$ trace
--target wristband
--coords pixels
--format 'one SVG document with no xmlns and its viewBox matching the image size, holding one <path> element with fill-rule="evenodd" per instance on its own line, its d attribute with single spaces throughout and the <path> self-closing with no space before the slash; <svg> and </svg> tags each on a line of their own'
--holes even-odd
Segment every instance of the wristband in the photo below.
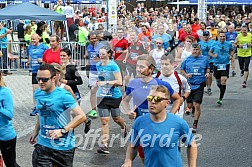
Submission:
<svg viewBox="0 0 252 167">
<path fill-rule="evenodd" d="M 109 81 L 106 81 L 106 86 L 110 85 L 109 84 Z"/>
<path fill-rule="evenodd" d="M 183 99 L 184 102 L 186 99 L 186 97 L 184 95 L 180 97 L 184 98 Z"/>
</svg>

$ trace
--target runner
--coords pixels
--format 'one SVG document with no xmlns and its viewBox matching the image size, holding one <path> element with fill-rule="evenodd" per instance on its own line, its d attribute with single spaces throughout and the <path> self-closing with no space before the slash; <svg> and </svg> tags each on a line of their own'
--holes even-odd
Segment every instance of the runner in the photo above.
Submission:
<svg viewBox="0 0 252 167">
<path fill-rule="evenodd" d="M 226 83 L 229 76 L 230 63 L 230 59 L 234 56 L 234 51 L 233 47 L 231 43 L 226 41 L 226 33 L 223 31 L 219 31 L 218 36 L 218 41 L 215 42 L 210 49 L 209 54 L 211 56 L 214 58 L 214 76 L 216 79 L 217 86 L 218 86 L 220 90 L 220 94 L 217 104 L 222 105 L 223 102 L 222 102 L 226 89 Z"/>
<path fill-rule="evenodd" d="M 166 111 L 166 108 L 169 104 L 170 99 L 170 95 L 168 90 L 165 86 L 160 85 L 156 86 L 152 86 L 150 91 L 147 97 L 149 114 L 143 116 L 136 120 L 132 128 L 132 133 L 129 146 L 126 153 L 126 157 L 124 163 L 122 167 L 132 167 L 132 162 L 135 158 L 137 154 L 137 150 L 141 145 L 143 148 L 143 152 L 145 156 L 144 162 L 144 166 L 149 167 L 154 166 L 158 167 L 177 166 L 183 166 L 183 165 L 179 149 L 179 142 L 184 142 L 187 146 L 188 166 L 195 167 L 197 159 L 197 145 L 191 133 L 188 125 L 186 121 Z M 163 145 L 162 139 L 167 138 L 167 134 L 171 134 L 172 129 L 173 131 L 170 141 Z M 186 137 L 180 141 L 180 138 L 183 134 Z M 148 135 L 148 141 L 146 139 Z M 156 157 L 158 154 L 158 158 Z"/>
<path fill-rule="evenodd" d="M 87 119 L 84 113 L 73 97 L 65 90 L 55 85 L 56 79 L 56 70 L 52 65 L 44 64 L 39 67 L 37 78 L 40 88 L 35 91 L 36 107 L 39 111 L 39 116 L 34 130 L 32 134 L 29 139 L 30 143 L 34 145 L 35 143 L 35 148 L 32 157 L 32 162 L 33 166 L 64 166 L 73 167 L 73 161 L 74 155 L 75 139 L 73 129 Z M 73 119 L 70 117 L 73 116 Z"/>
<path fill-rule="evenodd" d="M 206 77 L 208 78 L 210 74 L 210 69 L 208 59 L 204 56 L 201 55 L 201 49 L 199 44 L 197 43 L 192 44 L 193 50 L 191 57 L 190 55 L 186 60 L 185 59 L 181 66 L 181 72 L 188 80 L 191 86 L 191 92 L 189 96 L 186 100 L 187 100 L 187 106 L 191 109 L 194 105 L 195 110 L 193 114 L 194 114 L 194 120 L 192 132 L 196 134 L 198 122 L 201 114 L 201 104 L 202 104 L 204 88 L 206 83 Z"/>
</svg>

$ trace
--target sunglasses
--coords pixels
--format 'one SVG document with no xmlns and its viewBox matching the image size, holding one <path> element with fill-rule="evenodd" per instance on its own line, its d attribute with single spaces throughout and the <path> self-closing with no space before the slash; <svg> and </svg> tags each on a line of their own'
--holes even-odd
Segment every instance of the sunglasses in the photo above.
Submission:
<svg viewBox="0 0 252 167">
<path fill-rule="evenodd" d="M 161 42 L 156 42 L 156 44 L 164 44 Z"/>
<path fill-rule="evenodd" d="M 164 100 L 168 100 L 170 99 L 160 97 L 158 96 L 149 96 L 151 95 L 147 96 L 147 101 L 152 102 L 154 99 L 155 104 L 156 103 L 160 102 Z"/>
<path fill-rule="evenodd" d="M 38 82 L 42 81 L 44 83 L 49 82 L 47 81 L 53 77 L 48 78 L 38 77 L 36 77 L 36 79 Z"/>
</svg>

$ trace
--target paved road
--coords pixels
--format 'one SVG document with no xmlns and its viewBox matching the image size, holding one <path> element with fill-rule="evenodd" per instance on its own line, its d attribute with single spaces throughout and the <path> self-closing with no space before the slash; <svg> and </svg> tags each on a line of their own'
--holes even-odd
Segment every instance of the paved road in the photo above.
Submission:
<svg viewBox="0 0 252 167">
<path fill-rule="evenodd" d="M 222 106 L 217 106 L 216 102 L 220 93 L 213 81 L 213 92 L 212 96 L 205 95 L 202 109 L 202 113 L 200 121 L 198 134 L 202 135 L 202 139 L 198 141 L 199 145 L 198 167 L 252 167 L 252 146 L 251 142 L 252 136 L 252 84 L 252 79 L 249 79 L 247 88 L 245 89 L 241 88 L 242 78 L 238 75 L 229 79 L 226 94 L 224 98 Z M 5 80 L 12 91 L 14 95 L 15 115 L 13 123 L 18 135 L 17 152 L 17 159 L 21 167 L 30 167 L 33 148 L 28 142 L 28 138 L 35 124 L 36 118 L 28 116 L 32 106 L 32 100 L 31 77 L 26 73 L 18 72 L 11 76 L 5 77 Z M 89 141 L 87 142 L 88 136 L 83 135 L 83 126 L 81 126 L 75 130 L 78 137 L 78 141 L 80 147 L 87 144 L 86 149 L 76 149 L 74 164 L 75 167 L 119 167 L 122 163 L 125 155 L 126 147 L 121 147 L 118 138 L 113 142 L 113 146 L 110 150 L 112 154 L 104 156 L 96 154 L 97 143 L 94 139 L 93 143 L 89 134 Z M 90 108 L 88 97 L 87 81 L 84 76 L 84 85 L 80 86 L 83 98 L 81 106 L 86 113 Z M 120 133 L 120 129 L 115 123 L 111 122 L 111 133 L 115 136 Z M 92 126 L 94 132 L 100 127 L 100 123 L 98 119 L 94 119 Z M 185 167 L 187 165 L 186 160 L 186 149 L 182 148 L 182 153 Z M 191 126 L 193 121 L 192 116 L 185 116 L 185 118 Z M 134 162 L 134 167 L 142 166 L 138 157 Z M 124 114 L 123 116 L 130 126 L 133 122 L 128 119 Z M 95 144 L 94 148 L 91 147 Z"/>
</svg>

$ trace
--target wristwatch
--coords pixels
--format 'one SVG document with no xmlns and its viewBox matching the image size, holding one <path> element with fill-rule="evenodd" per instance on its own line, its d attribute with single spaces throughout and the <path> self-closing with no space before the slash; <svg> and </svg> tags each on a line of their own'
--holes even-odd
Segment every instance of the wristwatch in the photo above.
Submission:
<svg viewBox="0 0 252 167">
<path fill-rule="evenodd" d="M 106 81 L 106 86 L 109 86 L 109 81 Z"/>
<path fill-rule="evenodd" d="M 63 129 L 60 129 L 62 134 L 63 135 L 68 133 L 68 132 L 65 128 L 61 128 Z"/>
</svg>

